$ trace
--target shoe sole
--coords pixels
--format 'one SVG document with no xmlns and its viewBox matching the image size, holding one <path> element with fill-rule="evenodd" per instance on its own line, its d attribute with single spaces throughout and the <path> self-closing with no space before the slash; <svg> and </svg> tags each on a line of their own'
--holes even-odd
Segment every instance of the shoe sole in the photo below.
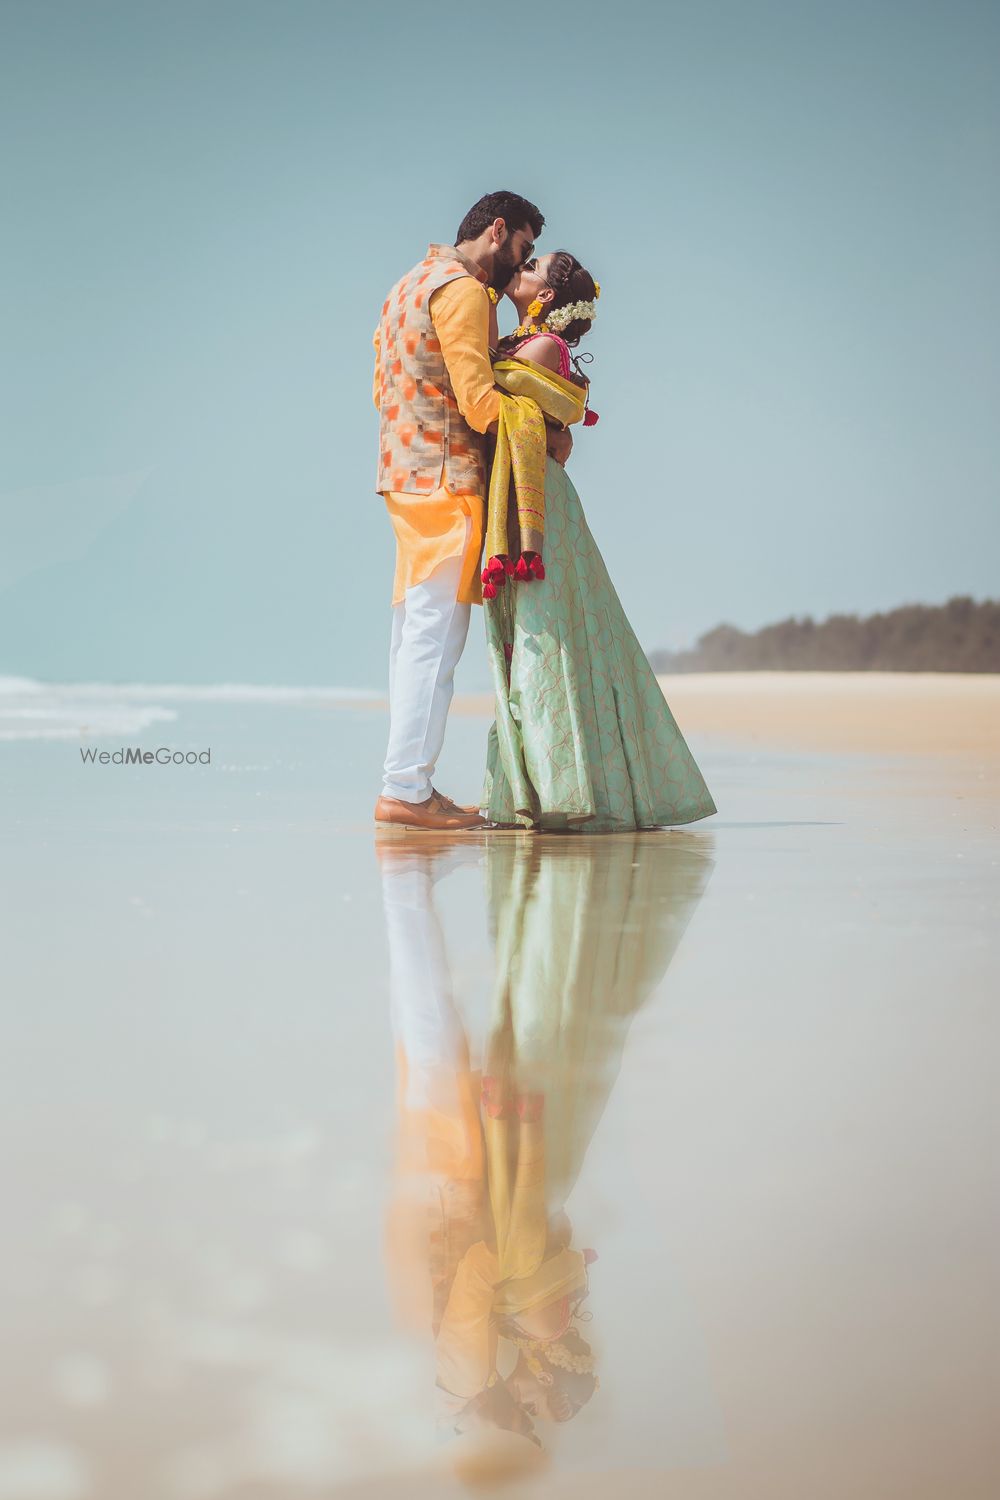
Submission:
<svg viewBox="0 0 1000 1500">
<path fill-rule="evenodd" d="M 423 824 L 414 824 L 376 819 L 373 820 L 375 829 L 388 833 L 419 832 L 433 835 L 471 833 L 486 831 L 479 825 L 458 826 L 454 827 L 430 826 Z"/>
</svg>

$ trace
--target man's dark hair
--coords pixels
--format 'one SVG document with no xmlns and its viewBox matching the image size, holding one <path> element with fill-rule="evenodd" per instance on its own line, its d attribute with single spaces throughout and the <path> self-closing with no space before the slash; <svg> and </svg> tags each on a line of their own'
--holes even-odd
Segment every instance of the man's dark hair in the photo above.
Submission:
<svg viewBox="0 0 1000 1500">
<path fill-rule="evenodd" d="M 475 240 L 498 218 L 503 218 L 510 234 L 529 225 L 535 239 L 540 235 L 545 222 L 544 218 L 537 206 L 518 194 L 507 191 L 499 191 L 482 196 L 466 214 L 458 228 L 454 244 Z"/>
</svg>

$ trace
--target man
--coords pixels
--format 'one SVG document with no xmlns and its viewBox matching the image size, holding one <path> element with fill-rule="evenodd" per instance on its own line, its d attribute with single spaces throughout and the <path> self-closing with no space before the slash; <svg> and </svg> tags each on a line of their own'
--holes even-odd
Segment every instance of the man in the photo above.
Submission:
<svg viewBox="0 0 1000 1500">
<path fill-rule="evenodd" d="M 390 728 L 381 792 L 375 807 L 375 822 L 438 831 L 488 827 L 476 808 L 459 806 L 434 788 L 431 780 L 442 747 L 455 670 L 466 640 L 473 603 L 483 603 L 479 567 L 483 538 L 486 472 L 485 435 L 496 431 L 500 405 L 490 362 L 490 344 L 495 341 L 497 298 L 531 254 L 545 221 L 535 204 L 511 192 L 495 192 L 480 199 L 461 221 L 454 246 L 431 244 L 423 260 L 399 280 L 387 297 L 375 338 L 374 400 L 381 420 L 377 490 L 384 498 L 397 541 L 389 667 Z M 564 462 L 571 442 L 566 433 L 552 455 Z"/>
</svg>

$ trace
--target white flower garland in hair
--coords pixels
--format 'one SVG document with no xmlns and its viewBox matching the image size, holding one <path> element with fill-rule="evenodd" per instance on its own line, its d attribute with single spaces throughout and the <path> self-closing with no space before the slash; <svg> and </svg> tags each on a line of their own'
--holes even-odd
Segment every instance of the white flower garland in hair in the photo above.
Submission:
<svg viewBox="0 0 1000 1500">
<path fill-rule="evenodd" d="M 596 316 L 596 309 L 595 300 L 590 301 L 579 301 L 565 305 L 548 314 L 545 321 L 548 329 L 553 332 L 559 332 L 577 319 L 593 321 Z"/>
</svg>

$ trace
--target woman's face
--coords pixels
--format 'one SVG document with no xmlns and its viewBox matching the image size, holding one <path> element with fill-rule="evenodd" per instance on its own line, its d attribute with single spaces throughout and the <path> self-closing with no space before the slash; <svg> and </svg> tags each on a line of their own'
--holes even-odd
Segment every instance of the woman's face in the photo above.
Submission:
<svg viewBox="0 0 1000 1500">
<path fill-rule="evenodd" d="M 555 295 L 546 280 L 547 270 L 552 258 L 551 254 L 529 259 L 511 281 L 506 290 L 506 294 L 518 309 L 519 317 L 523 318 L 527 308 L 536 298 L 546 304 L 552 301 Z"/>
<path fill-rule="evenodd" d="M 520 1361 L 507 1380 L 508 1390 L 521 1408 L 530 1418 L 553 1422 L 564 1422 L 576 1414 L 577 1408 L 566 1393 L 553 1382 L 550 1375 L 544 1383 Z"/>
</svg>

